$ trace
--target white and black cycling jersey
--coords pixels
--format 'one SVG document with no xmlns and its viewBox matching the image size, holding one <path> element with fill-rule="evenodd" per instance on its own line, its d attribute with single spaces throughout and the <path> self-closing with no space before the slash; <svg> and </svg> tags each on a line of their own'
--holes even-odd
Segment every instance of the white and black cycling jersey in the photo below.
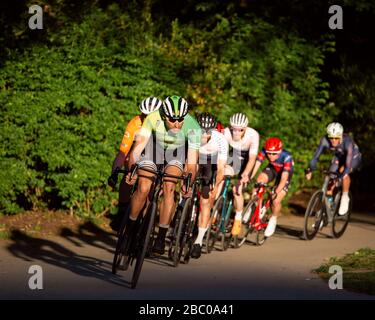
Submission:
<svg viewBox="0 0 375 320">
<path fill-rule="evenodd" d="M 248 157 L 252 155 L 255 156 L 258 154 L 259 142 L 259 135 L 257 131 L 247 126 L 244 136 L 238 141 L 234 141 L 232 135 L 230 128 L 225 128 L 224 135 L 230 147 L 234 149 L 236 154 L 240 154 L 244 157 Z"/>
<path fill-rule="evenodd" d="M 201 163 L 201 159 L 208 159 L 206 158 L 227 161 L 228 157 L 228 152 L 229 148 L 228 143 L 223 134 L 215 130 L 213 130 L 211 134 L 211 136 L 210 140 L 206 143 L 201 145 L 199 150 L 200 162 Z"/>
</svg>

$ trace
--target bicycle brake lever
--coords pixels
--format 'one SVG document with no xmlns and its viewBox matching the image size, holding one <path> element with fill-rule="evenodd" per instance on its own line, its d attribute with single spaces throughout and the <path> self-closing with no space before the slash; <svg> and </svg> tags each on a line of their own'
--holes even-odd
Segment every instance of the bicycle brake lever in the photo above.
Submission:
<svg viewBox="0 0 375 320">
<path fill-rule="evenodd" d="M 137 164 L 135 165 L 130 177 L 130 181 L 132 181 L 135 174 L 138 168 L 138 165 Z"/>
<path fill-rule="evenodd" d="M 186 189 L 187 193 L 190 188 L 191 181 L 192 175 L 192 173 L 189 173 L 186 179 Z"/>
</svg>

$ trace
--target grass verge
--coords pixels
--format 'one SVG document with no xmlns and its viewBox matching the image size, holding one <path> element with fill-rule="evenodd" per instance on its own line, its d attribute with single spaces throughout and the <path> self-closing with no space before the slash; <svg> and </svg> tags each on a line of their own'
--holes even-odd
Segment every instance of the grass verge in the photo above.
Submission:
<svg viewBox="0 0 375 320">
<path fill-rule="evenodd" d="M 375 250 L 370 248 L 361 248 L 355 252 L 348 254 L 343 257 L 331 257 L 328 262 L 322 265 L 313 271 L 325 280 L 328 281 L 333 274 L 329 273 L 329 268 L 333 265 L 337 265 L 341 267 L 343 271 L 343 288 L 349 290 L 368 294 L 375 295 Z"/>
</svg>

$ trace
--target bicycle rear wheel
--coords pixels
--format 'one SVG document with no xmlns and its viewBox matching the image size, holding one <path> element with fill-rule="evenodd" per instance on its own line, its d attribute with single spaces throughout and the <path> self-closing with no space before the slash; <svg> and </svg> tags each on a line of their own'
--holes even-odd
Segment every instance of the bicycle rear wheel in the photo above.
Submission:
<svg viewBox="0 0 375 320">
<path fill-rule="evenodd" d="M 325 207 L 323 201 L 324 196 L 323 191 L 319 190 L 314 193 L 309 202 L 306 210 L 305 215 L 303 235 L 304 239 L 311 240 L 315 237 L 321 226 L 323 221 L 323 216 L 325 213 Z"/>
<path fill-rule="evenodd" d="M 341 197 L 342 193 L 340 191 L 340 193 L 336 195 L 335 202 L 335 210 L 332 222 L 332 235 L 336 238 L 340 238 L 344 233 L 348 225 L 350 218 L 352 206 L 352 197 L 350 193 L 349 194 L 350 201 L 349 203 L 349 207 L 347 213 L 344 215 L 340 215 L 338 214 L 340 201 L 341 201 Z"/>
<path fill-rule="evenodd" d="M 206 253 L 210 253 L 214 247 L 217 240 L 219 236 L 220 230 L 221 217 L 222 213 L 222 208 L 224 200 L 223 196 L 220 196 L 217 200 L 212 210 L 212 214 L 210 218 L 209 225 L 209 226 L 207 230 L 205 239 L 204 244 L 206 251 Z"/>
<path fill-rule="evenodd" d="M 257 201 L 255 200 L 250 200 L 243 211 L 242 220 L 241 231 L 239 235 L 233 237 L 234 248 L 238 248 L 240 247 L 248 240 L 248 236 L 254 231 L 254 228 L 250 226 L 250 223 L 254 213 L 257 205 Z"/>
<path fill-rule="evenodd" d="M 138 251 L 136 257 L 136 262 L 131 282 L 131 288 L 133 289 L 136 287 L 141 271 L 144 260 L 146 253 L 149 248 L 150 237 L 154 226 L 154 222 L 156 214 L 157 204 L 153 201 L 152 205 L 143 220 L 141 226 L 139 233 L 137 236 L 138 242 L 140 244 L 137 249 Z"/>
</svg>

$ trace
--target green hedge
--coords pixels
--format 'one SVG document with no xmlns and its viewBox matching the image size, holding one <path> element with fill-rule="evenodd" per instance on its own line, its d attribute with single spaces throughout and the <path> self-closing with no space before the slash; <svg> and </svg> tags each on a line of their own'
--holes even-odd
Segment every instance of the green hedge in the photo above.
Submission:
<svg viewBox="0 0 375 320">
<path fill-rule="evenodd" d="M 150 95 L 162 97 L 172 94 L 186 95 L 195 111 L 212 110 L 225 124 L 232 113 L 242 111 L 249 115 L 252 126 L 260 132 L 262 140 L 271 135 L 280 136 L 284 141 L 285 147 L 293 153 L 296 163 L 293 191 L 303 184 L 302 171 L 324 131 L 324 126 L 336 111 L 327 104 L 328 84 L 323 82 L 319 75 L 324 59 L 324 48 L 310 44 L 293 34 L 283 35 L 273 26 L 251 16 L 238 19 L 235 15 L 230 19 L 218 16 L 210 28 L 198 28 L 193 25 L 180 25 L 177 20 L 172 23 L 171 32 L 157 34 L 149 16 L 139 24 L 141 17 L 121 11 L 116 4 L 104 9 L 92 9 L 81 22 L 65 21 L 61 30 L 52 32 L 43 44 L 38 43 L 22 51 L 13 51 L 0 70 L 0 113 L 2 121 L 0 125 L 0 213 L 15 213 L 23 209 L 47 207 L 71 209 L 83 215 L 97 214 L 111 207 L 116 195 L 106 187 L 106 181 L 126 124 L 138 111 L 137 106 L 142 99 Z"/>
</svg>

